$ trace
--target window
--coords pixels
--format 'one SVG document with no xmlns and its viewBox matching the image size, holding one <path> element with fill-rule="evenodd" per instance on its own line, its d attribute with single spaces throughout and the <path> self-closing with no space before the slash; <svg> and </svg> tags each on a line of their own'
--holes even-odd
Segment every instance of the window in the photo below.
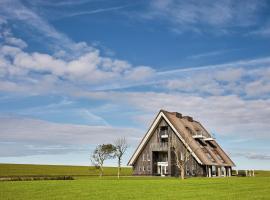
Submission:
<svg viewBox="0 0 270 200">
<path fill-rule="evenodd" d="M 151 155 L 147 154 L 147 160 L 150 161 L 150 156 Z"/>
<path fill-rule="evenodd" d="M 160 129 L 160 136 L 161 142 L 168 142 L 168 126 L 161 126 Z"/>
<path fill-rule="evenodd" d="M 148 164 L 147 169 L 147 171 L 150 171 L 150 166 Z"/>
<path fill-rule="evenodd" d="M 141 171 L 141 167 L 139 165 L 139 173 Z"/>
<path fill-rule="evenodd" d="M 221 175 L 224 176 L 226 175 L 225 167 L 221 167 Z"/>
<path fill-rule="evenodd" d="M 186 167 L 186 175 L 190 175 L 190 171 L 188 167 Z"/>
<path fill-rule="evenodd" d="M 163 134 L 167 134 L 168 130 L 168 126 L 161 126 L 160 129 L 161 136 Z"/>
<path fill-rule="evenodd" d="M 194 165 L 192 165 L 191 175 L 194 176 L 196 175 L 196 171 Z"/>
<path fill-rule="evenodd" d="M 211 149 L 215 149 L 217 147 L 212 141 L 208 141 L 206 142 L 210 145 Z"/>
<path fill-rule="evenodd" d="M 145 171 L 145 166 L 143 166 L 143 171 Z"/>
<path fill-rule="evenodd" d="M 143 154 L 143 158 L 142 158 L 144 162 L 145 160 L 145 154 Z"/>
<path fill-rule="evenodd" d="M 182 152 L 180 154 L 180 160 L 183 161 L 184 161 L 184 156 Z"/>
<path fill-rule="evenodd" d="M 193 131 L 187 126 L 185 127 L 190 134 L 193 135 Z"/>
<path fill-rule="evenodd" d="M 196 139 L 197 142 L 202 146 L 207 146 L 206 142 L 204 140 L 200 139 Z"/>
<path fill-rule="evenodd" d="M 212 166 L 212 176 L 216 176 L 216 166 Z"/>
</svg>

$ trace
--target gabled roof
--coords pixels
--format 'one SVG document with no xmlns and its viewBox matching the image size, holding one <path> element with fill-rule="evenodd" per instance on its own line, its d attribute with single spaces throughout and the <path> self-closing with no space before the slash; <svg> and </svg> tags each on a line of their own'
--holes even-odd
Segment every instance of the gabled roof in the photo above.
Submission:
<svg viewBox="0 0 270 200">
<path fill-rule="evenodd" d="M 193 156 L 199 164 L 206 165 L 231 166 L 236 166 L 233 162 L 206 130 L 199 122 L 194 120 L 190 117 L 186 116 L 182 117 L 180 113 L 173 112 L 169 112 L 164 110 L 160 110 L 160 111 L 156 117 L 145 135 L 137 148 L 128 163 L 128 165 L 134 165 L 140 153 L 144 147 L 147 143 L 161 119 L 163 119 L 167 122 L 174 132 L 183 143 Z M 202 141 L 205 145 L 200 145 Z"/>
</svg>

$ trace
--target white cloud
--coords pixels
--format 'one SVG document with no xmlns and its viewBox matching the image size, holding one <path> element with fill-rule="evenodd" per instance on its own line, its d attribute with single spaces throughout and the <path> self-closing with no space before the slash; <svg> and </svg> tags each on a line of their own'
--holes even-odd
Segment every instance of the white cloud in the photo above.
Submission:
<svg viewBox="0 0 270 200">
<path fill-rule="evenodd" d="M 245 90 L 248 95 L 253 97 L 257 97 L 259 96 L 264 97 L 265 95 L 269 95 L 270 93 L 270 81 L 266 81 L 259 80 L 249 83 L 245 86 Z"/>
<path fill-rule="evenodd" d="M 229 69 L 219 70 L 217 71 L 214 76 L 216 79 L 217 80 L 221 81 L 225 81 L 229 82 L 236 81 L 240 80 L 243 75 L 244 75 L 245 71 L 244 69 L 240 68 L 227 68 Z"/>
<path fill-rule="evenodd" d="M 5 117 L 1 117 L 0 124 L 1 134 L 0 132 L 1 147 L 6 151 L 1 151 L 0 156 L 19 156 L 43 154 L 65 154 L 71 152 L 82 151 L 87 146 L 105 143 L 112 143 L 116 138 L 125 136 L 132 146 L 137 144 L 142 136 L 142 131 L 137 129 L 106 126 L 91 126 L 85 125 L 63 124 L 54 123 L 45 121 L 28 118 Z"/>
<path fill-rule="evenodd" d="M 196 70 L 192 72 L 183 72 L 182 75 L 176 76 L 172 76 L 172 78 L 164 82 L 163 87 L 172 91 L 177 91 L 194 94 L 201 95 L 237 95 L 247 97 L 266 97 L 270 95 L 270 84 L 269 80 L 270 76 L 269 71 L 270 67 L 263 67 L 253 68 L 245 67 L 247 68 L 239 67 L 237 65 L 233 68 L 212 68 L 201 70 Z"/>
<path fill-rule="evenodd" d="M 0 57 L 0 74 L 4 78 L 9 77 L 14 83 L 21 82 L 20 84 L 38 88 L 41 87 L 35 87 L 39 84 L 44 84 L 50 86 L 57 86 L 58 83 L 64 83 L 60 80 L 64 78 L 66 82 L 72 83 L 75 85 L 84 84 L 88 85 L 103 84 L 113 82 L 122 82 L 127 83 L 146 79 L 154 74 L 154 70 L 149 67 L 140 66 L 136 67 L 133 66 L 127 62 L 122 60 L 112 59 L 108 57 L 102 57 L 98 50 L 86 53 L 77 58 L 68 61 L 64 59 L 54 57 L 50 55 L 36 52 L 32 53 L 28 53 L 17 47 L 14 47 L 5 45 L 0 47 L 1 56 Z M 44 87 L 49 89 L 51 87 Z"/>
<path fill-rule="evenodd" d="M 262 1 L 258 2 L 250 1 L 235 1 L 231 0 L 219 1 L 214 1 L 210 0 L 204 1 L 194 1 L 172 0 L 153 0 L 150 4 L 149 9 L 144 12 L 142 16 L 147 19 L 154 19 L 152 20 L 160 19 L 168 21 L 174 26 L 174 30 L 181 33 L 184 31 L 202 32 L 211 31 L 211 28 L 215 30 L 220 30 L 220 32 L 227 32 L 226 30 L 233 26 L 242 27 L 253 25 L 257 22 L 259 16 L 259 12 L 263 7 L 265 3 Z M 202 25 L 210 27 L 210 30 L 206 28 L 204 29 Z"/>
<path fill-rule="evenodd" d="M 255 99 L 251 100 L 243 99 L 241 97 L 233 95 L 229 96 L 218 96 L 202 97 L 191 95 L 184 95 L 180 93 L 136 92 L 99 92 L 95 93 L 90 93 L 78 94 L 90 98 L 110 100 L 119 104 L 129 106 L 140 111 L 149 116 L 149 113 L 153 115 L 161 109 L 165 109 L 171 111 L 178 111 L 184 114 L 193 116 L 195 120 L 199 120 L 205 125 L 207 129 L 218 134 L 250 138 L 269 138 L 270 125 L 268 122 L 270 114 L 270 99 Z"/>
<path fill-rule="evenodd" d="M 20 48 L 26 48 L 28 46 L 26 42 L 25 42 L 21 39 L 13 37 L 7 37 L 6 39 L 6 43 L 10 44 L 11 45 L 18 46 Z"/>
</svg>

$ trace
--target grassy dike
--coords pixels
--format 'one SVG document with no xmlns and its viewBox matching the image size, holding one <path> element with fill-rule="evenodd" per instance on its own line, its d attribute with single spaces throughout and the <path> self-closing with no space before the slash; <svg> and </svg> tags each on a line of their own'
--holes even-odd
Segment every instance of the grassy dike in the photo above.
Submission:
<svg viewBox="0 0 270 200">
<path fill-rule="evenodd" d="M 21 164 L 0 164 L 0 177 L 24 176 L 98 176 L 99 172 L 95 167 L 81 166 L 56 165 L 43 165 Z M 105 167 L 104 170 L 104 176 L 116 176 L 117 174 L 117 168 L 115 167 Z M 128 167 L 124 167 L 123 169 L 122 167 L 121 174 L 124 176 L 131 176 L 132 172 L 132 168 Z"/>
</svg>

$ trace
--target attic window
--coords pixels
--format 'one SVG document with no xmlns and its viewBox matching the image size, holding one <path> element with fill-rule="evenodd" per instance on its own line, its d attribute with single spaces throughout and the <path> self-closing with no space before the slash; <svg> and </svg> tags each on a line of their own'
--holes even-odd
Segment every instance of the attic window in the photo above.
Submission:
<svg viewBox="0 0 270 200">
<path fill-rule="evenodd" d="M 214 149 L 214 148 L 218 148 L 217 147 L 212 141 L 207 141 L 207 142 L 210 146 L 211 147 Z"/>
<path fill-rule="evenodd" d="M 165 140 L 163 141 L 168 140 L 168 126 L 161 126 L 160 129 L 160 137 L 162 141 Z"/>
<path fill-rule="evenodd" d="M 187 126 L 185 127 L 190 134 L 193 135 L 193 133 L 191 129 Z"/>
<path fill-rule="evenodd" d="M 196 135 L 202 135 L 203 137 L 204 133 L 202 130 L 201 130 L 196 130 Z"/>
<path fill-rule="evenodd" d="M 196 139 L 199 144 L 203 146 L 207 146 L 206 142 L 203 140 L 198 138 Z"/>
</svg>

